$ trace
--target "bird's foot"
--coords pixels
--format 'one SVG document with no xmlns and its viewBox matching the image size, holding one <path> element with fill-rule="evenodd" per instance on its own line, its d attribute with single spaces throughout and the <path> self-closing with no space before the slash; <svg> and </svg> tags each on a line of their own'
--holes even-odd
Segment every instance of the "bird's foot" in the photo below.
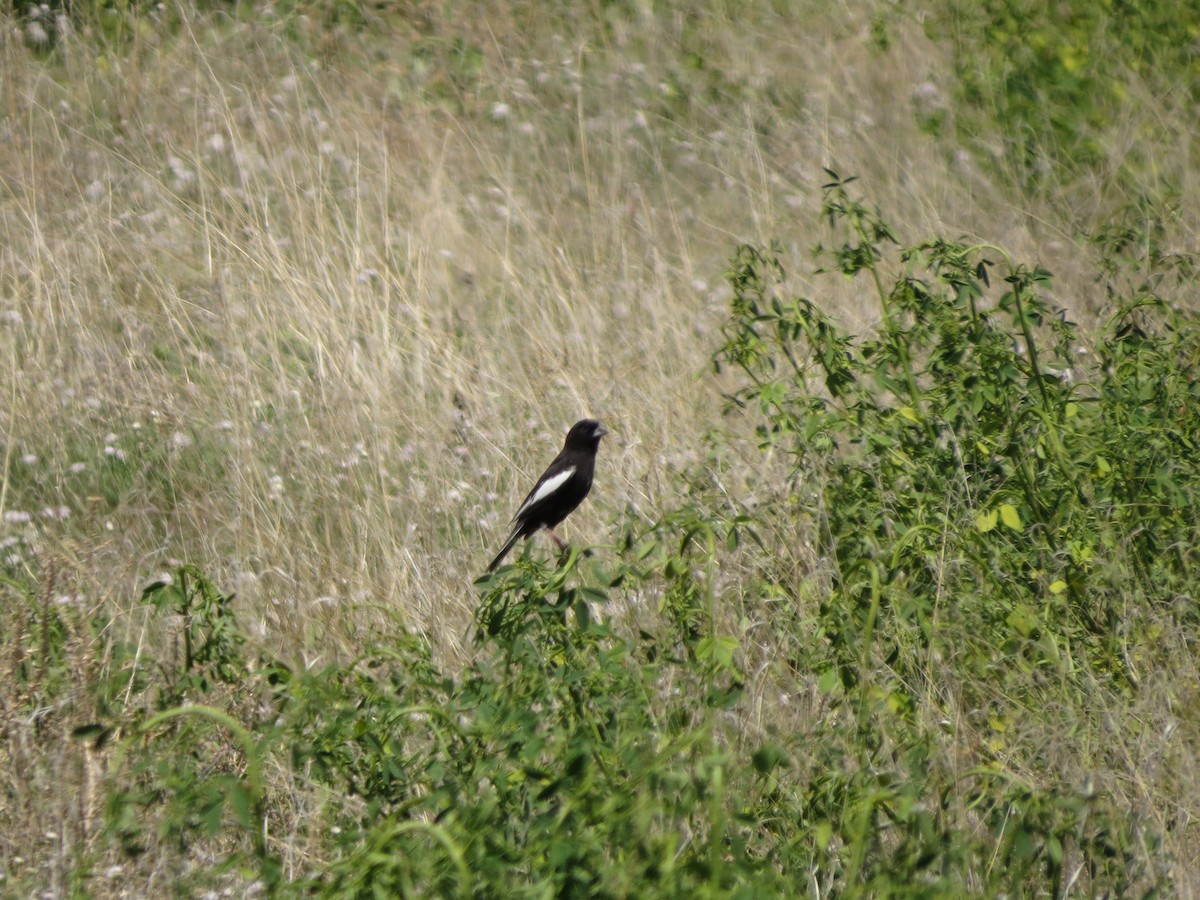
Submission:
<svg viewBox="0 0 1200 900">
<path fill-rule="evenodd" d="M 552 538 L 561 552 L 564 552 L 569 549 L 569 544 L 561 539 L 552 529 L 546 529 Z"/>
</svg>

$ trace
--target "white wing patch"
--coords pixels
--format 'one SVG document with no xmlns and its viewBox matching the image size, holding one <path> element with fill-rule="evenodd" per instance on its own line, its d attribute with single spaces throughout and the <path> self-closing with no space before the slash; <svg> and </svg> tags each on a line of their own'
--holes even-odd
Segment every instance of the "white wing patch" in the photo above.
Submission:
<svg viewBox="0 0 1200 900">
<path fill-rule="evenodd" d="M 534 505 L 548 497 L 563 486 L 575 473 L 576 467 L 572 466 L 542 483 L 516 513 L 515 518 L 519 518 L 527 512 Z"/>
</svg>

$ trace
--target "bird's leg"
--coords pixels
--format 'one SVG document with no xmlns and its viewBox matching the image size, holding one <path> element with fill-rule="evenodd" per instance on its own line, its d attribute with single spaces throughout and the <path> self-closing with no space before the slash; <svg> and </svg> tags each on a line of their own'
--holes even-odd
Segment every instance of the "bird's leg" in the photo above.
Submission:
<svg viewBox="0 0 1200 900">
<path fill-rule="evenodd" d="M 555 533 L 553 529 L 547 528 L 547 531 L 555 542 L 560 551 L 566 551 L 568 548 L 568 544 L 564 541 Z"/>
</svg>

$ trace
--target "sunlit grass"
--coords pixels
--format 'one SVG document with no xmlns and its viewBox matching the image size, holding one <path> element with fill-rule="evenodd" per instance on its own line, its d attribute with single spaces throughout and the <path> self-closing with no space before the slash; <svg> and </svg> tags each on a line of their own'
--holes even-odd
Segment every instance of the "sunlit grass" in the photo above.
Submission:
<svg viewBox="0 0 1200 900">
<path fill-rule="evenodd" d="M 239 619 L 253 641 L 300 667 L 353 660 L 374 635 L 415 631 L 450 671 L 473 659 L 474 580 L 494 551 L 514 502 L 572 421 L 593 414 L 609 427 L 591 499 L 566 524 L 568 537 L 612 560 L 627 507 L 648 524 L 689 491 L 679 473 L 704 470 L 730 511 L 764 501 L 762 485 L 785 472 L 783 460 L 757 452 L 749 423 L 720 413 L 727 378 L 710 372 L 731 294 L 723 276 L 738 243 L 778 241 L 797 293 L 814 294 L 862 331 L 879 315 L 859 284 L 816 275 L 807 249 L 828 237 L 818 216 L 825 165 L 854 174 L 907 240 L 934 234 L 978 237 L 1055 271 L 1056 300 L 1086 324 L 1106 299 L 1095 250 L 1080 233 L 1112 222 L 1124 190 L 1104 167 L 1044 180 L 1042 194 L 1022 196 L 993 168 L 928 124 L 956 103 L 949 52 L 883 2 L 862 11 L 814 3 L 692 8 L 589 5 L 546 13 L 537 5 L 478 4 L 458 13 L 431 7 L 334 27 L 315 14 L 143 20 L 128 44 L 105 49 L 88 34 L 65 35 L 51 51 L 26 21 L 4 20 L 0 100 L 0 426 L 3 430 L 0 572 L 34 599 L 72 611 L 68 654 L 80 678 L 109 666 L 87 624 L 97 616 L 133 647 L 161 650 L 172 634 L 136 603 L 142 587 L 180 562 L 193 562 L 235 597 Z M 801 729 L 823 702 L 813 685 L 789 675 L 778 657 L 790 641 L 802 644 L 826 575 L 809 509 L 781 513 L 774 569 L 739 556 L 720 572 L 725 618 L 760 655 L 749 679 L 753 728 Z M 10 746 L 12 779 L 56 796 L 56 814 L 19 788 L 3 843 L 13 883 L 61 888 L 73 864 L 65 834 L 96 855 L 95 798 L 68 799 L 88 767 L 62 742 L 50 761 Z M 1157 239 L 1168 251 L 1196 245 L 1196 211 L 1181 208 Z M 1104 140 L 1113 168 L 1142 130 L 1135 109 Z M 651 603 L 604 612 L 631 634 L 665 614 Z M 1150 145 L 1141 153 L 1170 153 L 1182 192 L 1195 185 L 1185 146 Z M 4 641 L 36 634 L 36 613 L 11 613 Z M 1134 782 L 1152 776 L 1133 758 L 1109 763 Z M 966 710 L 951 724 L 967 747 L 976 739 Z M 1166 286 L 1171 302 L 1195 305 L 1187 286 Z M 1045 740 L 1055 753 L 1069 746 L 1050 721 Z M 782 642 L 772 627 L 781 616 L 796 625 Z M 1065 214 L 1062 197 L 1095 197 Z M 1140 104 L 1149 120 L 1179 112 Z M 73 766 L 57 786 L 46 773 Z"/>
</svg>

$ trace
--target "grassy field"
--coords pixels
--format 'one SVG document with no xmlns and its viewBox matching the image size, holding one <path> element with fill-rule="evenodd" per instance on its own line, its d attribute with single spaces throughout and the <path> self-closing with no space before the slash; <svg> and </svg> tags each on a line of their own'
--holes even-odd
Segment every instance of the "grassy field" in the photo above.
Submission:
<svg viewBox="0 0 1200 900">
<path fill-rule="evenodd" d="M 665 3 L 119 4 L 0 13 L 0 716 L 0 886 L 10 896 L 141 896 L 267 893 L 516 896 L 1195 896 L 1200 890 L 1200 655 L 1197 650 L 1200 351 L 1194 264 L 1200 233 L 1195 132 L 1197 15 L 1079 11 L 1056 20 L 1018 4 Z M 490 581 L 477 583 L 517 503 L 578 417 L 606 423 L 593 496 L 562 528 L 579 552 L 557 560 L 544 537 Z"/>
</svg>

